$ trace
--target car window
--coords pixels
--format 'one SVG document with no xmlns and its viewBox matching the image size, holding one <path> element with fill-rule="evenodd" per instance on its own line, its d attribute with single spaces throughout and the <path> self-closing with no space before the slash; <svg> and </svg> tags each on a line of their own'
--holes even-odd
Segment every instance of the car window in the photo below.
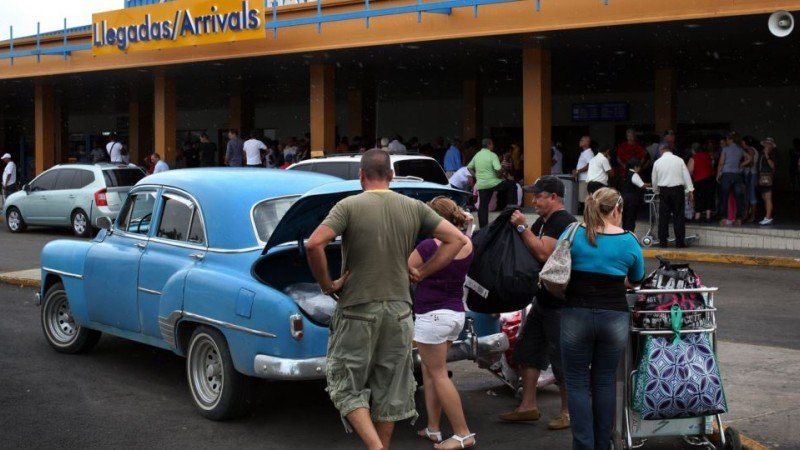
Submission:
<svg viewBox="0 0 800 450">
<path fill-rule="evenodd" d="M 152 218 L 156 195 L 155 191 L 148 191 L 146 192 L 141 192 L 129 195 L 128 199 L 119 216 L 117 228 L 130 233 L 147 235 Z"/>
<path fill-rule="evenodd" d="M 75 169 L 62 169 L 58 171 L 58 176 L 52 190 L 62 190 L 73 189 L 74 181 L 76 175 L 79 175 Z"/>
<path fill-rule="evenodd" d="M 262 242 L 267 242 L 277 225 L 289 209 L 297 200 L 301 196 L 292 196 L 262 201 L 254 207 L 252 216 L 258 239 Z"/>
<path fill-rule="evenodd" d="M 109 169 L 103 171 L 104 180 L 107 187 L 120 187 L 133 186 L 145 176 L 142 170 L 135 168 L 131 168 L 129 169 L 126 168 L 122 169 Z"/>
<path fill-rule="evenodd" d="M 293 166 L 288 169 L 291 170 L 295 170 L 313 172 L 315 171 L 315 164 L 299 164 Z"/>
<path fill-rule="evenodd" d="M 95 179 L 95 175 L 92 171 L 86 170 L 80 170 L 80 189 L 94 183 Z"/>
<path fill-rule="evenodd" d="M 204 226 L 203 222 L 202 217 L 198 208 L 194 208 L 194 212 L 191 223 L 187 240 L 188 243 L 204 244 L 206 243 Z"/>
<path fill-rule="evenodd" d="M 35 191 L 45 191 L 53 189 L 59 175 L 58 172 L 61 171 L 59 169 L 47 171 L 42 174 L 33 181 L 30 186 L 32 192 Z"/>
<path fill-rule="evenodd" d="M 172 194 L 164 194 L 163 199 L 164 203 L 158 229 L 157 236 L 162 238 L 186 242 L 191 223 L 194 207 L 191 200 Z"/>
<path fill-rule="evenodd" d="M 352 164 L 348 162 L 323 162 L 316 164 L 316 172 L 330 175 L 338 177 L 344 179 L 354 179 L 351 173 L 350 167 L 351 169 Z"/>
<path fill-rule="evenodd" d="M 411 176 L 418 177 L 425 181 L 441 184 L 448 184 L 448 180 L 442 168 L 435 160 L 425 159 L 409 159 L 405 160 L 399 160 L 394 162 L 394 170 L 396 176 Z"/>
</svg>

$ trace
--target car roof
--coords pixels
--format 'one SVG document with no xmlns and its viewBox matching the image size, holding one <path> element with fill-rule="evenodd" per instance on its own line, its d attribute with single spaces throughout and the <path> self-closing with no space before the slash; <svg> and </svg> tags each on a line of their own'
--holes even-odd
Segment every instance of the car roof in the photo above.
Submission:
<svg viewBox="0 0 800 450">
<path fill-rule="evenodd" d="M 235 249 L 250 248 L 259 246 L 250 218 L 251 209 L 258 202 L 271 198 L 300 195 L 324 184 L 342 180 L 332 176 L 300 171 L 289 171 L 276 169 L 219 167 L 171 170 L 148 176 L 139 181 L 135 188 L 142 186 L 159 186 L 175 188 L 187 192 L 197 200 L 203 213 L 209 245 L 216 248 Z M 226 219 L 231 217 L 246 218 L 236 222 Z"/>
<path fill-rule="evenodd" d="M 93 163 L 64 163 L 52 167 L 47 170 L 54 169 L 58 169 L 73 168 L 93 170 L 98 169 L 102 170 L 123 169 L 134 169 L 143 170 L 139 166 L 123 164 L 101 163 L 91 164 Z"/>
<path fill-rule="evenodd" d="M 334 155 L 317 157 L 297 162 L 296 165 L 311 164 L 326 161 L 336 162 L 343 161 L 359 161 L 364 154 L 338 154 Z M 406 160 L 417 159 L 422 159 L 435 160 L 435 159 L 426 155 L 414 153 L 409 154 L 389 154 L 391 162 Z"/>
</svg>

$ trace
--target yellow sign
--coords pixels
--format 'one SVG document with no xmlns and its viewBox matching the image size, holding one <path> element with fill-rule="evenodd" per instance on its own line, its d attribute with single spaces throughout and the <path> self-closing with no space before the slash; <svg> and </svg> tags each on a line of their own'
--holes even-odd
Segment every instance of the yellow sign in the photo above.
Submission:
<svg viewBox="0 0 800 450">
<path fill-rule="evenodd" d="M 93 36 L 92 51 L 94 55 L 102 55 L 133 51 L 143 51 L 253 39 L 264 39 L 263 18 L 262 0 L 175 0 L 177 1 L 94 14 L 92 18 Z"/>
</svg>

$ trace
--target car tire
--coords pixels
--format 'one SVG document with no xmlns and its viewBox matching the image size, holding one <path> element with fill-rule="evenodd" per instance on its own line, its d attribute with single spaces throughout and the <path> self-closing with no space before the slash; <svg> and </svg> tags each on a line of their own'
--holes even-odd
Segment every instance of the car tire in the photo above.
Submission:
<svg viewBox="0 0 800 450">
<path fill-rule="evenodd" d="M 88 215 L 81 209 L 77 209 L 72 213 L 71 218 L 71 224 L 73 232 L 77 237 L 88 237 L 91 235 L 92 227 Z"/>
<path fill-rule="evenodd" d="M 76 324 L 71 312 L 67 295 L 63 285 L 59 282 L 50 287 L 45 294 L 41 310 L 41 321 L 44 334 L 47 341 L 57 352 L 71 354 L 81 353 L 91 350 L 97 343 L 102 335 L 99 331 L 88 329 Z"/>
<path fill-rule="evenodd" d="M 6 224 L 9 231 L 13 233 L 17 233 L 25 231 L 27 229 L 27 225 L 24 220 L 18 208 L 14 207 L 9 207 L 6 213 Z"/>
<path fill-rule="evenodd" d="M 249 394 L 252 386 L 252 379 L 236 371 L 234 366 L 226 339 L 217 329 L 200 325 L 193 333 L 190 339 L 187 354 L 187 378 L 194 405 L 201 415 L 209 419 L 219 421 L 234 418 L 242 415 L 249 411 L 251 398 Z"/>
</svg>

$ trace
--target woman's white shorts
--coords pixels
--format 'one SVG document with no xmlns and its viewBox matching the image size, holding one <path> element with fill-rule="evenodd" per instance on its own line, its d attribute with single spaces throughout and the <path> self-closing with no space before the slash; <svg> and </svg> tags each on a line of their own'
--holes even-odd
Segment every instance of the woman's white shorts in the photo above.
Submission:
<svg viewBox="0 0 800 450">
<path fill-rule="evenodd" d="M 414 340 L 419 343 L 428 344 L 439 344 L 449 341 L 455 341 L 460 334 L 464 326 L 465 320 L 465 313 L 445 309 L 441 309 L 418 315 L 416 315 L 414 326 Z"/>
</svg>

